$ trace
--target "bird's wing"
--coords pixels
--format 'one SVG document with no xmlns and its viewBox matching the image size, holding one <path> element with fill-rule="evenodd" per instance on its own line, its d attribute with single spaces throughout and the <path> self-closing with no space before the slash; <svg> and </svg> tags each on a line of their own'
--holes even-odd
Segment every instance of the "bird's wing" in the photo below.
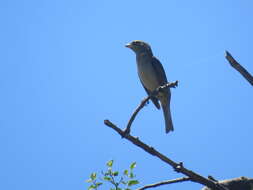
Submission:
<svg viewBox="0 0 253 190">
<path fill-rule="evenodd" d="M 152 102 L 153 102 L 157 109 L 160 109 L 160 105 L 157 98 L 155 97 L 151 97 Z M 143 84 L 141 80 L 140 80 L 143 87 L 149 96 L 151 94 L 151 90 L 150 92 Z"/>
<path fill-rule="evenodd" d="M 152 60 L 152 65 L 156 73 L 157 79 L 159 82 L 159 84 L 163 85 L 167 83 L 167 78 L 163 67 L 159 60 L 155 57 L 153 55 Z"/>
</svg>

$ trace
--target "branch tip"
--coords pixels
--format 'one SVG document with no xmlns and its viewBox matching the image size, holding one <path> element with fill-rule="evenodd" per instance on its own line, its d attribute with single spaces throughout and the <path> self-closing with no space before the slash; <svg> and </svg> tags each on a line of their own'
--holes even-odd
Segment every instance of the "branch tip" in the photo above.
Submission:
<svg viewBox="0 0 253 190">
<path fill-rule="evenodd" d="M 241 65 L 236 61 L 228 51 L 225 51 L 225 57 L 233 68 L 239 72 L 252 86 L 253 84 L 253 76 Z"/>
<path fill-rule="evenodd" d="M 173 179 L 171 180 L 163 181 L 153 184 L 146 185 L 141 188 L 137 189 L 138 190 L 144 190 L 150 188 L 158 187 L 163 185 L 167 185 L 169 184 L 183 182 L 192 180 L 188 177 L 183 177 L 181 178 Z"/>
</svg>

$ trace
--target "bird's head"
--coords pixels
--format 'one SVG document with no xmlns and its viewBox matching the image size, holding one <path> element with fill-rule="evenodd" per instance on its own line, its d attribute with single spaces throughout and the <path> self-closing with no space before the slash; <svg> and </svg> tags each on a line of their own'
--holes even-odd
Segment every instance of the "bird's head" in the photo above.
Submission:
<svg viewBox="0 0 253 190">
<path fill-rule="evenodd" d="M 128 48 L 132 49 L 136 54 L 145 53 L 150 53 L 152 56 L 152 51 L 150 45 L 147 43 L 143 41 L 137 40 L 136 40 L 132 41 L 132 42 L 125 45 Z"/>
</svg>

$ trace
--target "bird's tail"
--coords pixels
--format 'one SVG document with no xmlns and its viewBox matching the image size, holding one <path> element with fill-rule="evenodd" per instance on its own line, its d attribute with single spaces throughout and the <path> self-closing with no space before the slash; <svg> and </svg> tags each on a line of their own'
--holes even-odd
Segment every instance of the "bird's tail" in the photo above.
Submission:
<svg viewBox="0 0 253 190">
<path fill-rule="evenodd" d="M 165 127 L 166 133 L 170 133 L 169 132 L 174 130 L 172 120 L 170 108 L 170 103 L 168 101 L 164 101 L 162 102 L 162 106 L 164 117 L 165 123 L 166 129 Z"/>
</svg>

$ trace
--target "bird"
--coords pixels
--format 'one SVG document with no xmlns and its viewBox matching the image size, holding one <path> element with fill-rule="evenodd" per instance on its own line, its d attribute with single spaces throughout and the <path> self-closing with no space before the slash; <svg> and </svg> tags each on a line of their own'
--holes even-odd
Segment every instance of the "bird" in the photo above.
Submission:
<svg viewBox="0 0 253 190">
<path fill-rule="evenodd" d="M 139 40 L 135 40 L 125 45 L 126 47 L 131 49 L 136 55 L 136 59 L 138 75 L 141 83 L 148 95 L 150 95 L 160 86 L 164 85 L 168 83 L 167 79 L 166 74 L 162 65 L 158 59 L 153 55 L 151 48 L 151 46 L 147 43 L 143 41 Z M 159 93 L 155 96 L 151 96 L 151 100 L 157 109 L 161 109 L 159 108 L 162 107 L 164 117 L 165 125 L 165 132 L 168 133 L 174 130 L 172 119 L 171 115 L 170 106 L 171 95 L 170 88 L 166 88 L 159 91 Z"/>
</svg>

